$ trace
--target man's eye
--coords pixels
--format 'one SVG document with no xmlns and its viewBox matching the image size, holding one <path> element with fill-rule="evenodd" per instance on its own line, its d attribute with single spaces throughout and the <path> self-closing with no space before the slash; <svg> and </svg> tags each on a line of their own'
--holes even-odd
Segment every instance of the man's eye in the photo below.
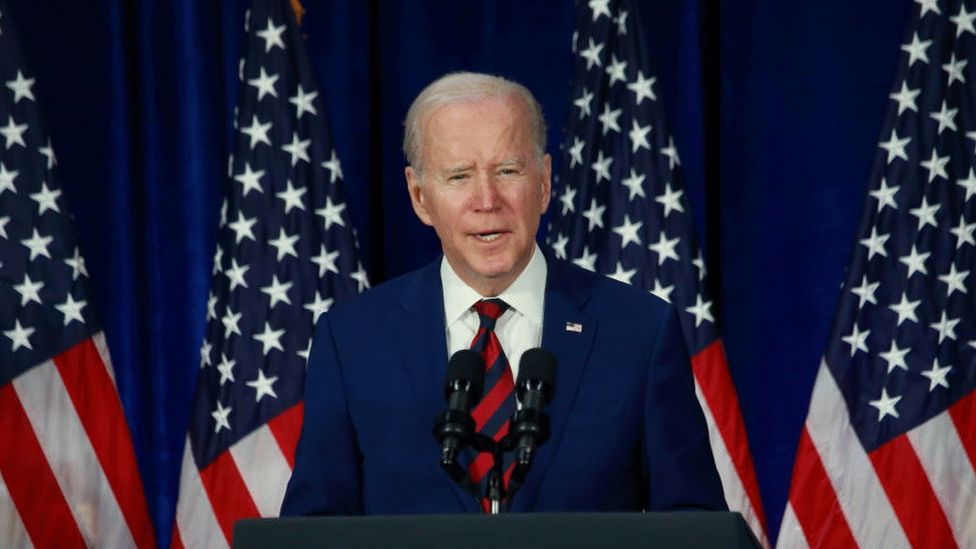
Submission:
<svg viewBox="0 0 976 549">
<path fill-rule="evenodd" d="M 517 169 L 513 168 L 507 168 L 499 171 L 500 176 L 501 175 L 516 175 L 520 172 Z"/>
<path fill-rule="evenodd" d="M 467 178 L 467 174 L 455 174 L 448 177 L 449 182 L 450 181 L 459 181 Z"/>
</svg>

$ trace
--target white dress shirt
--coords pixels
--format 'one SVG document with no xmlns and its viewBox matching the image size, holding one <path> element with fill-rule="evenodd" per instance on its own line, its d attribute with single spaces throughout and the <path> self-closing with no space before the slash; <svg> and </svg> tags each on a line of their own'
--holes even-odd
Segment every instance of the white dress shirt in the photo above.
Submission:
<svg viewBox="0 0 976 549">
<path fill-rule="evenodd" d="M 458 350 L 469 349 L 480 325 L 478 314 L 471 308 L 478 300 L 495 297 L 504 301 L 510 306 L 496 322 L 495 331 L 512 370 L 513 379 L 517 379 L 519 361 L 524 351 L 541 345 L 545 288 L 548 268 L 544 256 L 537 243 L 533 255 L 526 267 L 509 287 L 497 296 L 482 296 L 463 281 L 454 271 L 446 259 L 442 259 L 440 271 L 443 293 L 448 357 Z"/>
</svg>

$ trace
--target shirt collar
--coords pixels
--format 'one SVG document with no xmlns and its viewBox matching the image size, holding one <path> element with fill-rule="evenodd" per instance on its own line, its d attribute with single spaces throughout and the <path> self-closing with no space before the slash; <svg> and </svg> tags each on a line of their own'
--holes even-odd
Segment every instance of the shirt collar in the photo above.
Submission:
<svg viewBox="0 0 976 549">
<path fill-rule="evenodd" d="M 541 326 L 543 319 L 544 296 L 547 273 L 547 266 L 545 258 L 537 243 L 530 262 L 509 287 L 496 296 L 504 301 L 512 308 Z M 446 324 L 450 325 L 462 317 L 475 302 L 484 297 L 465 283 L 454 271 L 444 256 L 441 263 L 440 274 L 442 283 Z"/>
</svg>

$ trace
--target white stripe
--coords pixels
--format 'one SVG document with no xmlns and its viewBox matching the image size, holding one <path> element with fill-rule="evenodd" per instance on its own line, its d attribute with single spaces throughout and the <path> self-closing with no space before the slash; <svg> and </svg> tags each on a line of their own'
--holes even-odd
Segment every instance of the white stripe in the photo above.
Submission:
<svg viewBox="0 0 976 549">
<path fill-rule="evenodd" d="M 278 516 L 288 481 L 291 475 L 291 468 L 267 424 L 265 424 L 232 446 L 230 452 L 259 512 L 262 517 L 274 517 Z"/>
<path fill-rule="evenodd" d="M 888 548 L 911 547 L 871 463 L 849 421 L 848 408 L 826 364 L 822 362 L 815 385 L 806 426 L 855 539 L 861 547 L 883 547 Z"/>
<path fill-rule="evenodd" d="M 92 336 L 93 343 L 101 359 L 101 361 L 113 383 L 113 385 L 117 387 L 114 371 L 108 347 L 103 332 L 100 331 Z"/>
<path fill-rule="evenodd" d="M 695 391 L 707 424 L 710 444 L 717 469 L 722 483 L 726 501 L 730 510 L 740 512 L 754 534 L 761 542 L 763 547 L 769 547 L 769 543 L 755 510 L 748 497 L 747 493 L 722 436 L 715 421 L 714 416 L 696 378 L 695 383 Z"/>
<path fill-rule="evenodd" d="M 801 527 L 793 510 L 792 505 L 788 502 L 782 519 L 776 546 L 779 549 L 805 549 L 809 547 L 806 539 Z"/>
<path fill-rule="evenodd" d="M 942 413 L 906 434 L 918 457 L 933 489 L 940 503 L 959 547 L 976 547 L 976 476 L 956 429 L 948 413 Z"/>
<path fill-rule="evenodd" d="M 25 548 L 24 549 L 33 547 L 25 527 L 15 506 L 11 496 L 2 476 L 0 474 L 0 547 L 15 549 Z"/>
<path fill-rule="evenodd" d="M 13 386 L 21 402 L 46 458 L 87 544 L 102 547 L 133 547 L 135 543 L 120 508 L 54 363 L 49 360 L 13 380 Z M 92 363 L 86 367 L 98 367 Z"/>
<path fill-rule="evenodd" d="M 225 538 L 201 481 L 198 470 L 191 454 L 188 437 L 184 447 L 178 503 L 176 513 L 176 521 L 182 543 L 188 549 L 228 547 L 228 542 Z"/>
</svg>

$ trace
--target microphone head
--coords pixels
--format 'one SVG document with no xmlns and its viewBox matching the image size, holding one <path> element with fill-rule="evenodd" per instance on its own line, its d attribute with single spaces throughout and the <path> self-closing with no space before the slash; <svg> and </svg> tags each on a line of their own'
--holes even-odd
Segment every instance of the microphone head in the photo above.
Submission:
<svg viewBox="0 0 976 549">
<path fill-rule="evenodd" d="M 555 384 L 556 358 L 552 352 L 541 348 L 533 348 L 524 352 L 520 360 L 518 378 L 516 385 L 521 397 L 521 393 L 528 382 L 541 383 L 543 393 L 548 401 L 551 396 L 552 390 Z"/>
<path fill-rule="evenodd" d="M 469 383 L 469 390 L 475 403 L 480 399 L 483 391 L 484 381 L 484 360 L 478 352 L 463 348 L 452 355 L 448 365 L 445 383 L 445 397 L 449 397 L 453 386 L 459 383 Z"/>
</svg>

